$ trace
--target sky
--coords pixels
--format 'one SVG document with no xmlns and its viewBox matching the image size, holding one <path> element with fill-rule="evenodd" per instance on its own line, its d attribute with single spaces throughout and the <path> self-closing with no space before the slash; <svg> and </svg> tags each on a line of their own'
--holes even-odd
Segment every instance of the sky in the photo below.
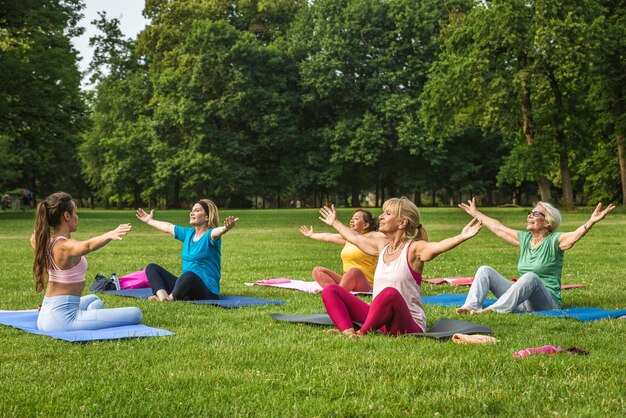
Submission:
<svg viewBox="0 0 626 418">
<path fill-rule="evenodd" d="M 89 22 L 98 19 L 98 11 L 106 11 L 108 19 L 116 18 L 120 20 L 120 26 L 125 37 L 135 38 L 138 33 L 144 28 L 148 21 L 143 17 L 141 13 L 144 7 L 144 0 L 84 0 L 85 7 L 82 11 L 84 16 L 79 25 L 87 29 L 81 37 L 75 38 L 72 41 L 75 47 L 79 52 L 82 59 L 79 63 L 79 67 L 82 72 L 86 70 L 93 56 L 93 52 L 89 45 L 89 38 L 97 34 L 96 27 Z"/>
</svg>

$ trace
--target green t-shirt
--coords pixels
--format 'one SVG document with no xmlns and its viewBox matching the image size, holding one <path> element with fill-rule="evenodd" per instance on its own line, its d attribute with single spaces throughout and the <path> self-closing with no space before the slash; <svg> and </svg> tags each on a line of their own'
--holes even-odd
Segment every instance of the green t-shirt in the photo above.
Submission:
<svg viewBox="0 0 626 418">
<path fill-rule="evenodd" d="M 531 236 L 530 232 L 524 231 L 518 231 L 518 238 L 520 245 L 520 256 L 518 264 L 518 270 L 521 275 L 530 272 L 537 274 L 544 283 L 559 308 L 561 308 L 561 277 L 563 262 L 564 251 L 559 248 L 559 238 L 562 232 L 553 233 L 544 239 L 538 247 L 533 250 L 530 248 Z"/>
</svg>

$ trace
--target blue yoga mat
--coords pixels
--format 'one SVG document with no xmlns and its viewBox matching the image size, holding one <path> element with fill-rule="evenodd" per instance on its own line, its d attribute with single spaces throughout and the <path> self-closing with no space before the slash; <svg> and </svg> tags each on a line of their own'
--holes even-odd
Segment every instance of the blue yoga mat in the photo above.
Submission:
<svg viewBox="0 0 626 418">
<path fill-rule="evenodd" d="M 523 312 L 520 314 L 529 314 L 550 317 L 556 317 L 573 318 L 583 322 L 604 319 L 617 318 L 626 315 L 626 310 L 605 310 L 600 308 L 588 307 L 570 308 L 559 310 L 551 310 L 528 312 Z M 441 294 L 433 296 L 424 296 L 422 299 L 424 304 L 429 304 L 447 306 L 462 306 L 466 298 L 466 294 Z M 496 300 L 488 299 L 483 303 L 483 307 L 487 307 L 493 304 Z"/>
<path fill-rule="evenodd" d="M 626 315 L 626 310 L 605 310 L 600 308 L 588 307 L 583 307 L 581 308 L 568 308 L 560 310 L 550 310 L 529 312 L 528 314 L 552 317 L 565 317 L 574 318 L 583 322 L 604 319 L 618 318 Z"/>
<path fill-rule="evenodd" d="M 446 306 L 461 306 L 465 302 L 466 296 L 465 294 L 438 294 L 440 295 L 428 296 L 423 296 L 421 301 L 425 304 L 439 305 Z M 496 301 L 492 299 L 486 299 L 483 304 L 483 308 L 489 306 Z"/>
<path fill-rule="evenodd" d="M 135 325 L 106 328 L 98 330 L 67 331 L 57 332 L 48 332 L 40 331 L 37 327 L 38 310 L 30 311 L 0 311 L 0 324 L 20 329 L 29 333 L 48 336 L 59 339 L 71 342 L 81 342 L 101 340 L 108 340 L 128 338 L 149 337 L 153 337 L 174 335 L 172 332 L 139 324 Z"/>
<path fill-rule="evenodd" d="M 184 301 L 187 302 L 201 304 L 206 304 L 217 305 L 226 308 L 233 308 L 249 306 L 271 305 L 282 304 L 286 302 L 282 300 L 274 300 L 241 296 L 221 296 L 220 299 L 212 300 L 196 300 Z M 152 295 L 152 290 L 149 288 L 143 288 L 139 289 L 103 291 L 102 293 L 144 299 Z"/>
</svg>

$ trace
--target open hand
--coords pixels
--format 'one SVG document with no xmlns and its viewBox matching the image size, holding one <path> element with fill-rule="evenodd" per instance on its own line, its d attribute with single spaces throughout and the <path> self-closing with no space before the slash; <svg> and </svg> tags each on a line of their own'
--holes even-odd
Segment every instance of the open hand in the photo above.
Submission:
<svg viewBox="0 0 626 418">
<path fill-rule="evenodd" d="M 333 203 L 330 208 L 327 206 L 322 207 L 319 211 L 320 215 L 319 219 L 325 223 L 330 226 L 332 226 L 335 220 L 336 222 L 337 218 L 337 214 Z"/>
<path fill-rule="evenodd" d="M 131 229 L 132 229 L 132 226 L 129 222 L 128 224 L 121 224 L 114 230 L 110 232 L 110 238 L 113 240 L 122 240 L 124 236 L 126 236 Z"/>
<path fill-rule="evenodd" d="M 590 218 L 590 221 L 592 225 L 604 219 L 615 207 L 613 204 L 609 204 L 604 210 L 600 210 L 602 209 L 602 204 L 600 201 L 596 207 Z"/>
<path fill-rule="evenodd" d="M 477 234 L 480 230 L 482 227 L 482 222 L 478 220 L 474 217 L 463 229 L 460 235 L 466 240 L 471 238 Z"/>
<path fill-rule="evenodd" d="M 313 230 L 312 226 L 309 227 L 305 226 L 301 226 L 299 230 L 301 234 L 305 236 L 310 238 L 313 234 L 314 233 Z"/>
<path fill-rule="evenodd" d="M 239 219 L 232 216 L 230 216 L 226 218 L 224 222 L 224 232 L 226 232 L 235 227 L 236 223 Z"/>
<path fill-rule="evenodd" d="M 153 219 L 154 213 L 154 209 L 151 210 L 149 214 L 142 208 L 138 208 L 136 212 L 136 217 L 143 222 L 146 223 Z"/>
<path fill-rule="evenodd" d="M 478 212 L 477 207 L 476 209 L 475 197 L 474 197 L 470 200 L 468 200 L 468 203 L 461 203 L 457 206 L 462 209 L 466 212 L 466 213 L 475 218 L 477 216 Z"/>
</svg>

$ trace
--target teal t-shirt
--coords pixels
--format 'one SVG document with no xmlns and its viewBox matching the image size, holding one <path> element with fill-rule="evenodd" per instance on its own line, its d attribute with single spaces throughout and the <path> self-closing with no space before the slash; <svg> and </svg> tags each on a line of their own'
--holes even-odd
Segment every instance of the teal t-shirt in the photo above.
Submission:
<svg viewBox="0 0 626 418">
<path fill-rule="evenodd" d="M 195 228 L 178 226 L 176 225 L 174 229 L 174 235 L 176 239 L 183 242 L 182 255 L 182 273 L 188 272 L 192 272 L 199 276 L 211 292 L 217 295 L 220 294 L 221 263 L 221 237 L 214 242 L 211 238 L 212 228 L 204 234 L 195 243 L 193 240 L 195 236 Z"/>
<path fill-rule="evenodd" d="M 561 308 L 561 279 L 564 251 L 559 248 L 559 238 L 562 232 L 553 233 L 546 237 L 537 248 L 531 250 L 530 246 L 532 235 L 527 231 L 518 231 L 518 238 L 520 245 L 520 256 L 518 264 L 518 270 L 521 275 L 530 272 L 537 274 L 544 283 L 559 308 Z"/>
</svg>

